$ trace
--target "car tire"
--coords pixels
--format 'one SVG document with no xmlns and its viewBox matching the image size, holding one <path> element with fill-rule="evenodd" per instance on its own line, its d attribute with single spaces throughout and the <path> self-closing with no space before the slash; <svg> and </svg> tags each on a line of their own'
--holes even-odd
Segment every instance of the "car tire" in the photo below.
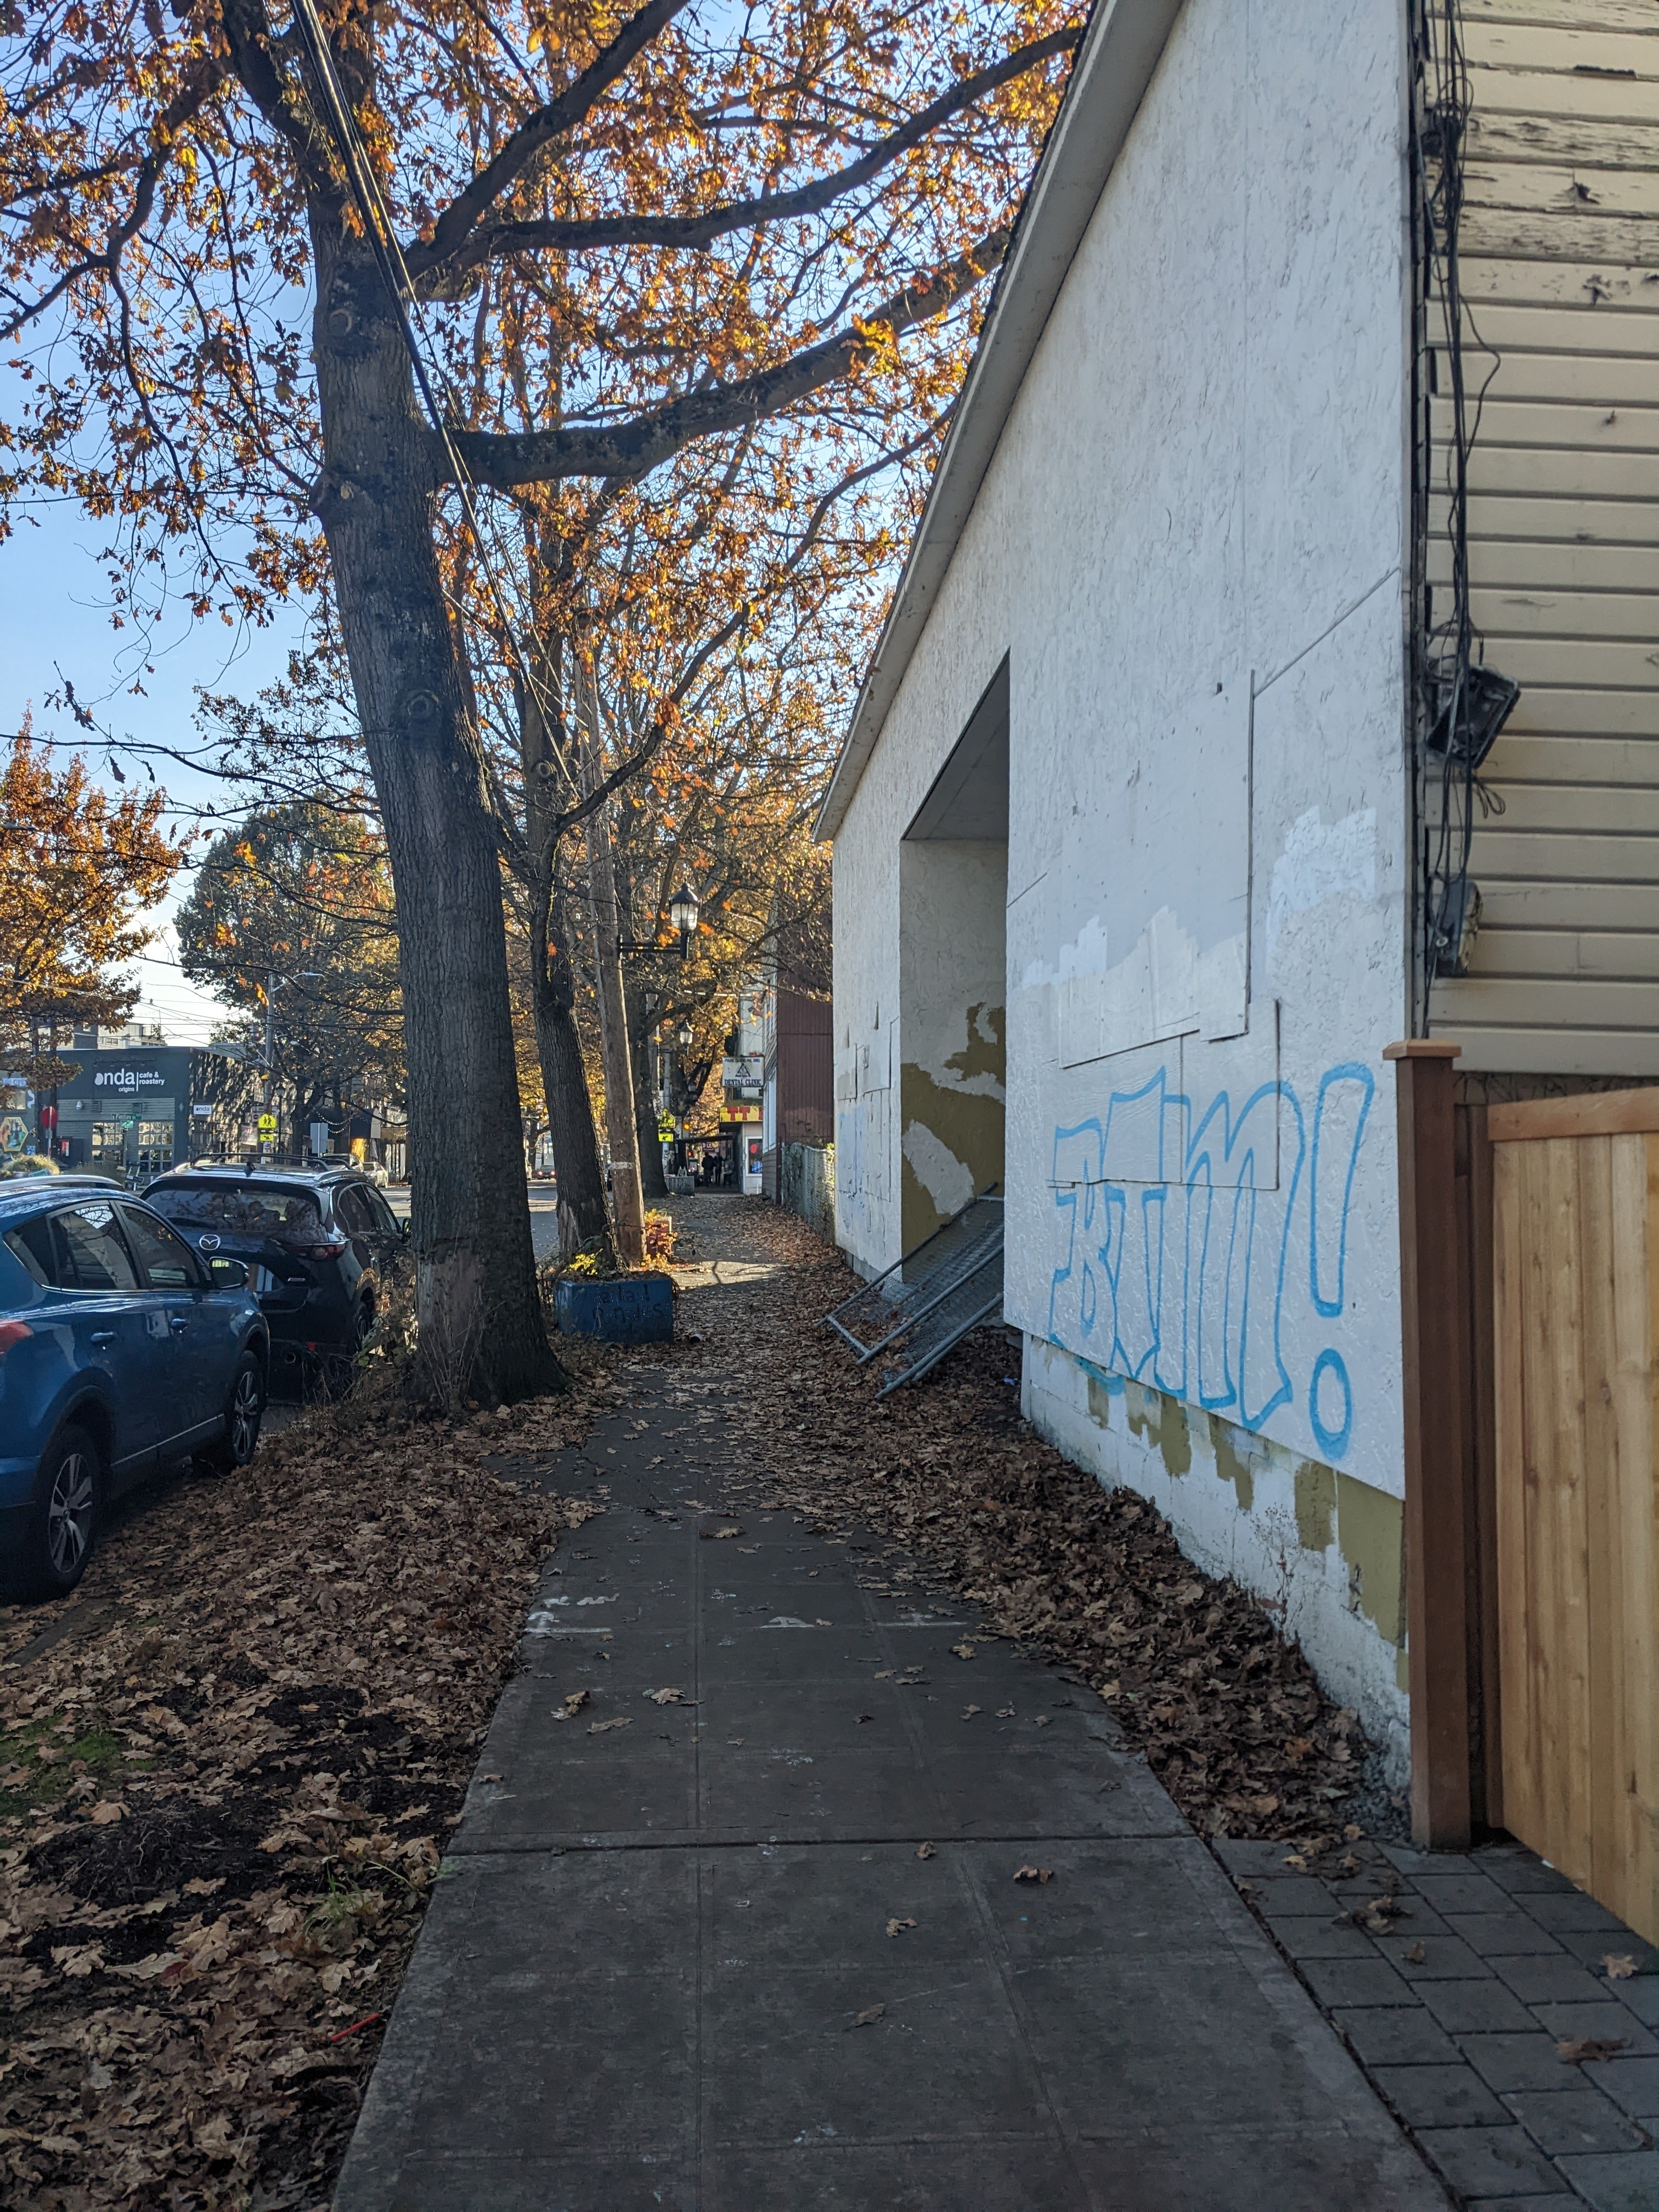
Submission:
<svg viewBox="0 0 1659 2212">
<path fill-rule="evenodd" d="M 84 1429 L 70 1425 L 58 1431 L 44 1455 L 30 1513 L 20 1577 L 25 1596 L 47 1599 L 66 1595 L 79 1583 L 97 1543 L 100 1516 L 101 1459 L 94 1442 Z"/>
<path fill-rule="evenodd" d="M 204 1464 L 213 1472 L 228 1474 L 249 1463 L 254 1455 L 266 1402 L 265 1376 L 256 1354 L 247 1352 L 240 1357 L 227 1395 L 224 1434 L 203 1456 Z"/>
</svg>

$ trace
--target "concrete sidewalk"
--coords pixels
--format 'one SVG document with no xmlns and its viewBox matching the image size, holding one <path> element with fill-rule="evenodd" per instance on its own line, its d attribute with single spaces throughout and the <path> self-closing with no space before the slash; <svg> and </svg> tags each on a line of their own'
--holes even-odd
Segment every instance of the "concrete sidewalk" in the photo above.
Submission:
<svg viewBox="0 0 1659 2212">
<path fill-rule="evenodd" d="M 1446 2198 L 1216 1864 L 1086 1692 L 1002 1643 L 979 1640 L 971 1608 L 930 1608 L 861 1588 L 854 1555 L 781 1512 L 720 1513 L 718 1376 L 670 1363 L 633 1370 L 634 1397 L 550 1482 L 573 1492 L 607 1485 L 606 1510 L 562 1546 L 550 1566 L 410 1967 L 337 2191 L 337 2212 L 1444 2212 Z"/>
</svg>

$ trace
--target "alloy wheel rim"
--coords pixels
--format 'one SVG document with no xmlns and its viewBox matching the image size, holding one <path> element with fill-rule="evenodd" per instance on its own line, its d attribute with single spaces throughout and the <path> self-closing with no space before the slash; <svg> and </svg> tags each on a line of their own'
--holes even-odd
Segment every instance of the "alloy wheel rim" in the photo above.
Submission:
<svg viewBox="0 0 1659 2212">
<path fill-rule="evenodd" d="M 75 1452 L 66 1456 L 58 1468 L 48 1507 L 47 1525 L 49 1551 L 54 1569 L 60 1575 L 70 1575 L 81 1565 L 90 1545 L 94 1493 L 92 1468 L 85 1454 Z"/>
<path fill-rule="evenodd" d="M 258 1379 L 251 1371 L 246 1370 L 238 1377 L 234 1392 L 231 1418 L 231 1437 L 233 1451 L 240 1462 L 251 1457 L 257 1437 L 260 1407 Z"/>
</svg>

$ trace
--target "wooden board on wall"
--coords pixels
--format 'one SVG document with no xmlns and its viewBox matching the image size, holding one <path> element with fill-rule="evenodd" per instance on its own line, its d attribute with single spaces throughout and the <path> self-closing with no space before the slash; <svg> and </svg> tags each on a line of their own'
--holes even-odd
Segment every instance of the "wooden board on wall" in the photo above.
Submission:
<svg viewBox="0 0 1659 2212">
<path fill-rule="evenodd" d="M 1493 1308 L 1497 1548 L 1504 1820 L 1510 1829 L 1650 1941 L 1659 1940 L 1659 1468 L 1656 1467 L 1655 1391 L 1659 1383 L 1659 1133 L 1639 1133 L 1501 1139 L 1494 1145 Z"/>
</svg>

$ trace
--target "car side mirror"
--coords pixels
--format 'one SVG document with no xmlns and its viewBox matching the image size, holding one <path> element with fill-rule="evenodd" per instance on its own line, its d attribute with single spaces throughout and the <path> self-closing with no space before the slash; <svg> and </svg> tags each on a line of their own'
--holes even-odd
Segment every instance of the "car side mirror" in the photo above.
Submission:
<svg viewBox="0 0 1659 2212">
<path fill-rule="evenodd" d="M 248 1267 L 241 1261 L 228 1256 L 213 1257 L 210 1264 L 210 1271 L 214 1287 L 220 1289 L 246 1289 L 250 1279 Z"/>
</svg>

